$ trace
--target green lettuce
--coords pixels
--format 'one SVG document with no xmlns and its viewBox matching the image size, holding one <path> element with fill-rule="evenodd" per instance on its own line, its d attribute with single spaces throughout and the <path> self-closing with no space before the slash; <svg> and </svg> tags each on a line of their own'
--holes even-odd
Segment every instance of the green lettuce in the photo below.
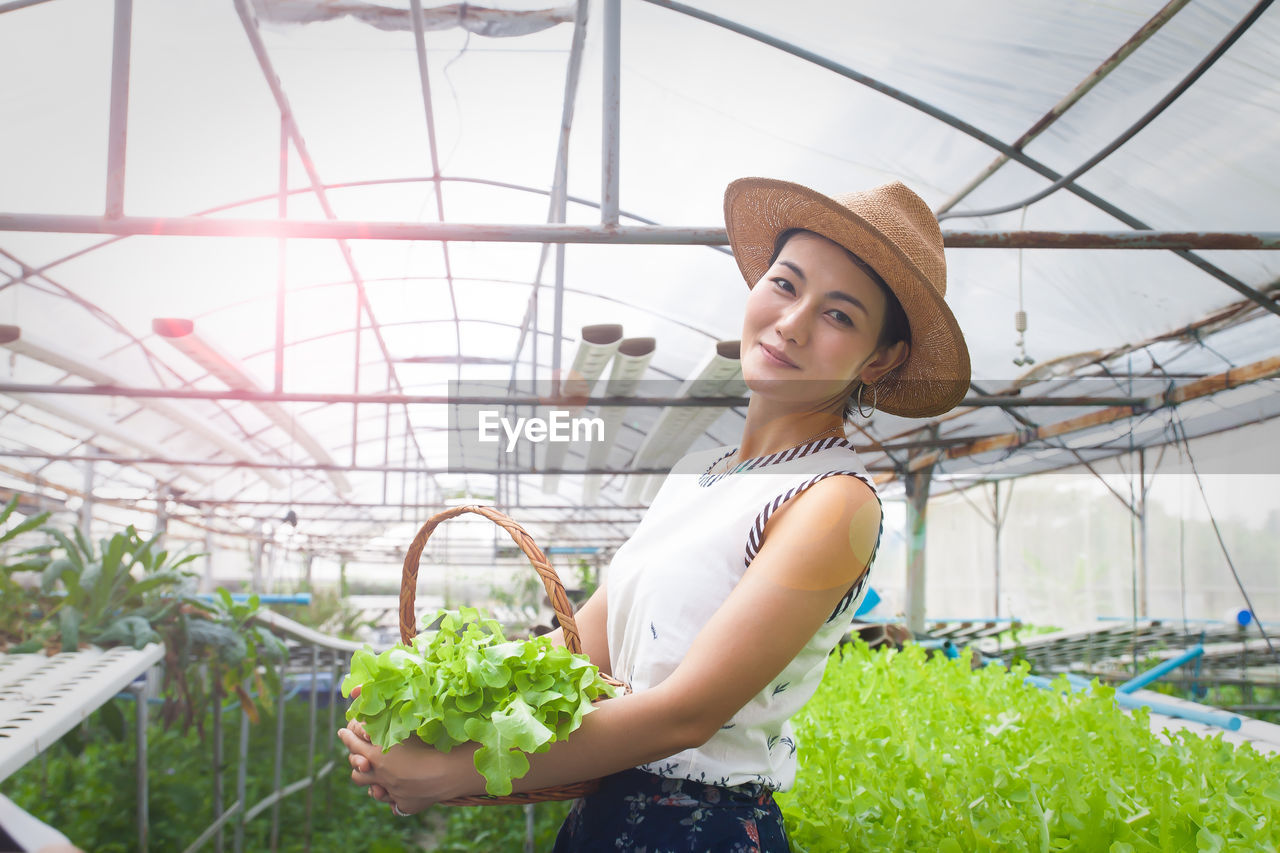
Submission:
<svg viewBox="0 0 1280 853">
<path fill-rule="evenodd" d="M 1158 853 L 1280 850 L 1280 757 L 1225 741 L 1221 734 L 1152 733 L 1147 708 L 1125 713 L 1114 704 L 1115 689 L 1096 684 L 1092 691 L 1068 692 L 1068 680 L 1059 675 L 1054 692 L 1025 686 L 1028 663 L 971 669 L 972 652 L 966 649 L 957 660 L 932 656 L 913 643 L 898 652 L 871 650 L 861 641 L 831 657 L 818 692 L 793 721 L 799 771 L 793 789 L 777 797 L 795 853 L 856 850 L 894 851 L 989 852 Z"/>
<path fill-rule="evenodd" d="M 413 735 L 443 753 L 464 742 L 479 743 L 473 762 L 486 781 L 486 793 L 497 797 L 511 794 L 513 781 L 529 772 L 528 753 L 542 753 L 577 729 L 597 698 L 616 695 L 613 687 L 604 681 L 586 656 L 552 644 L 545 635 L 523 641 L 506 639 L 498 622 L 475 608 L 439 611 L 429 624 L 439 621 L 438 629 L 417 634 L 410 645 L 399 643 L 378 654 L 368 646 L 353 653 L 349 673 L 340 687 L 345 698 L 358 686 L 362 689 L 346 711 L 346 718 L 360 720 L 373 742 L 385 751 Z"/>
</svg>

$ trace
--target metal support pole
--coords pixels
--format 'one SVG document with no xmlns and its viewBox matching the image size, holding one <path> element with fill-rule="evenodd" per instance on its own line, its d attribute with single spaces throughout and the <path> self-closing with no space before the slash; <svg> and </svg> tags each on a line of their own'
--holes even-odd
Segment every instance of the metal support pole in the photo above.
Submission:
<svg viewBox="0 0 1280 853">
<path fill-rule="evenodd" d="M 155 547 L 157 551 L 163 549 L 169 517 L 168 504 L 172 493 L 167 486 L 163 486 L 159 491 L 156 514 L 155 534 L 157 538 Z"/>
<path fill-rule="evenodd" d="M 619 219 L 620 102 L 620 0 L 604 0 L 604 50 L 602 185 L 601 224 L 607 226 L 617 226 Z"/>
<path fill-rule="evenodd" d="M 273 778 L 273 791 L 279 794 L 282 786 L 282 767 L 285 733 L 286 692 L 283 684 L 284 668 L 283 662 L 280 668 L 281 684 L 277 701 L 277 719 L 274 755 Z M 274 852 L 278 849 L 280 803 L 278 799 L 272 806 L 272 818 L 270 834 L 270 850 Z"/>
<path fill-rule="evenodd" d="M 243 853 L 244 844 L 245 811 L 249 736 L 249 719 L 248 714 L 242 707 L 240 717 L 239 741 L 237 775 L 237 801 L 240 807 L 236 820 L 234 839 L 234 847 L 235 853 Z"/>
<path fill-rule="evenodd" d="M 535 812 L 535 804 L 529 803 L 524 806 L 525 826 L 525 840 L 523 849 L 524 853 L 536 853 L 535 848 L 536 833 Z"/>
<path fill-rule="evenodd" d="M 360 392 L 362 326 L 362 305 L 363 295 L 357 287 L 354 333 L 353 380 L 353 394 L 358 396 Z M 352 412 L 351 462 L 353 466 L 357 463 L 358 443 L 358 429 L 359 423 L 358 404 L 353 404 Z"/>
<path fill-rule="evenodd" d="M 390 465 L 389 445 L 391 440 L 390 433 L 391 407 L 389 403 L 384 409 L 383 466 Z M 382 502 L 386 505 L 388 497 L 389 476 L 388 472 L 383 472 L 382 481 Z M 393 389 L 392 384 L 392 371 L 388 365 L 386 388 L 386 393 L 391 393 Z"/>
<path fill-rule="evenodd" d="M 274 386 L 275 393 L 281 393 L 283 389 L 284 357 L 284 336 L 286 301 L 285 295 L 286 285 L 287 241 L 282 237 L 278 240 L 275 341 Z M 288 187 L 288 166 L 289 138 L 287 118 L 282 113 L 279 155 L 279 173 L 277 214 L 279 219 L 283 220 L 287 218 Z"/>
<path fill-rule="evenodd" d="M 993 557 L 994 579 L 994 599 L 993 618 L 1000 618 L 1000 586 L 1001 562 L 1000 557 L 1002 520 L 1000 516 L 1000 481 L 996 479 L 993 483 L 993 512 L 992 516 L 993 530 Z"/>
<path fill-rule="evenodd" d="M 213 718 L 212 726 L 213 772 L 213 817 L 215 821 L 222 816 L 224 803 L 223 790 L 223 750 L 222 697 L 219 674 L 213 666 L 212 712 Z M 220 853 L 224 850 L 224 837 L 220 823 L 215 838 L 216 850 Z"/>
<path fill-rule="evenodd" d="M 305 851 L 311 851 L 313 828 L 313 791 L 315 780 L 316 726 L 317 694 L 319 659 L 319 646 L 312 646 L 312 659 L 310 673 L 310 690 L 308 732 L 308 749 L 307 772 L 310 782 L 306 789 L 306 824 L 304 846 Z"/>
<path fill-rule="evenodd" d="M 109 125 L 107 179 L 105 213 L 106 218 L 114 219 L 123 216 L 123 200 L 125 180 L 125 163 L 131 42 L 132 0 L 115 0 L 115 8 Z"/>
<path fill-rule="evenodd" d="M 93 509 L 94 479 L 94 461 L 86 461 L 83 467 L 83 500 L 79 512 L 78 524 L 86 538 L 92 541 L 91 532 Z"/>
<path fill-rule="evenodd" d="M 329 711 L 326 731 L 335 732 L 336 716 L 336 709 L 340 695 L 339 688 L 343 674 L 344 668 L 340 657 L 336 657 L 331 669 L 331 678 L 327 698 Z M 332 779 L 334 774 L 327 774 L 325 778 L 325 805 L 327 814 L 333 814 L 333 802 Z"/>
<path fill-rule="evenodd" d="M 400 483 L 400 497 L 399 504 L 401 521 L 405 521 L 406 505 L 408 503 L 407 490 L 408 477 L 406 473 L 401 472 L 399 477 Z M 409 459 L 408 451 L 409 447 L 409 425 L 407 422 L 403 436 L 402 447 L 402 454 L 401 458 L 406 461 Z"/>
<path fill-rule="evenodd" d="M 205 522 L 206 526 L 204 538 L 205 565 L 204 572 L 199 585 L 199 591 L 204 592 L 212 591 L 214 582 L 213 571 L 213 527 L 216 517 L 214 504 L 210 504 L 207 508 L 205 514 Z"/>
<path fill-rule="evenodd" d="M 147 729 L 148 719 L 148 703 L 147 699 L 151 675 L 149 670 L 143 675 L 143 685 L 130 688 L 135 700 L 136 767 L 137 827 L 139 853 L 147 853 L 149 841 L 149 798 L 147 753 L 148 749 Z"/>
<path fill-rule="evenodd" d="M 263 567 L 266 543 L 265 521 L 259 521 L 258 528 L 258 535 L 251 573 L 251 592 L 263 592 Z"/>
<path fill-rule="evenodd" d="M 930 463 L 926 466 L 904 474 L 904 482 L 907 499 L 907 602 L 906 613 L 908 629 L 917 635 L 924 633 L 926 606 L 925 583 L 926 510 L 934 464 Z"/>
<path fill-rule="evenodd" d="M 1149 618 L 1149 577 L 1148 554 L 1147 497 L 1147 485 L 1145 473 L 1145 450 L 1138 448 L 1139 490 L 1137 498 L 1138 545 L 1138 558 L 1139 614 L 1142 619 Z"/>
<path fill-rule="evenodd" d="M 550 393 L 554 397 L 559 397 L 561 386 L 561 376 L 563 313 L 564 291 L 565 287 L 564 276 L 564 262 L 565 248 L 563 244 L 555 244 L 555 275 L 553 308 L 552 377 Z"/>
</svg>

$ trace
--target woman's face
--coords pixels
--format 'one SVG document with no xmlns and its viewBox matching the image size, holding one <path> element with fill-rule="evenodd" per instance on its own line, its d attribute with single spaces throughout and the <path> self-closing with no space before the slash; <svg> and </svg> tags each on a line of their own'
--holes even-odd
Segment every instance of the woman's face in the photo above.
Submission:
<svg viewBox="0 0 1280 853">
<path fill-rule="evenodd" d="M 870 384 L 906 357 L 906 343 L 897 344 L 877 353 L 876 347 L 885 315 L 885 295 L 878 284 L 854 263 L 842 247 L 816 234 L 801 231 L 788 239 L 777 258 L 748 295 L 742 337 L 742 370 L 745 383 L 754 392 L 805 410 L 828 409 L 843 403 L 859 378 Z"/>
</svg>

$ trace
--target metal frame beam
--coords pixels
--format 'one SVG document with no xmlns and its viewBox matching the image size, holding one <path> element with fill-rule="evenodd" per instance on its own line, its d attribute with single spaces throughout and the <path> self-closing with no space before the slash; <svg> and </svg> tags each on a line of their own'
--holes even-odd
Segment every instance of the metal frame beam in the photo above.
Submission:
<svg viewBox="0 0 1280 853">
<path fill-rule="evenodd" d="M 484 224 L 322 220 L 277 220 L 187 217 L 121 217 L 117 219 L 85 215 L 0 213 L 0 231 L 111 234 L 128 236 L 277 237 L 306 239 L 513 242 L 656 245 L 728 245 L 725 228 L 713 226 L 628 226 L 614 227 L 555 223 L 539 224 Z M 1022 231 L 943 231 L 944 244 L 949 248 L 1182 250 L 1187 249 L 1245 250 L 1280 250 L 1280 231 L 1201 232 L 1193 231 Z"/>
<path fill-rule="evenodd" d="M 117 396 L 127 398 L 160 398 L 234 400 L 254 402 L 308 402 L 330 404 L 459 405 L 547 406 L 664 407 L 732 408 L 748 405 L 748 397 L 723 397 L 679 396 L 667 397 L 514 395 L 416 395 L 400 393 L 358 393 L 291 392 L 281 393 L 235 389 L 149 388 L 103 385 L 81 386 L 0 382 L 0 394 L 57 394 L 81 396 Z M 1000 397 L 965 397 L 956 408 L 1089 407 L 1145 407 L 1153 404 L 1153 398 L 1144 396 Z"/>
<path fill-rule="evenodd" d="M 1280 354 L 1260 361 L 1188 383 L 1149 400 L 1144 407 L 1120 406 L 1110 407 L 1063 421 L 1003 435 L 978 439 L 972 442 L 919 456 L 910 463 L 909 468 L 921 467 L 949 459 L 960 458 L 992 451 L 1012 449 L 1031 443 L 1129 418 L 1139 413 L 1176 405 L 1261 380 L 1280 375 Z"/>
<path fill-rule="evenodd" d="M 125 466 L 153 464 L 231 468 L 253 468 L 268 467 L 274 470 L 292 470 L 367 473 L 421 473 L 447 475 L 470 474 L 532 476 L 542 476 L 549 473 L 569 475 L 631 475 L 668 474 L 670 469 L 664 467 L 620 468 L 561 468 L 520 471 L 507 468 L 469 468 L 462 470 L 450 467 L 425 467 L 421 465 L 392 465 L 366 466 L 314 463 L 309 464 L 295 463 L 286 464 L 252 463 L 235 460 L 201 460 L 181 461 L 163 457 L 126 457 L 109 455 L 53 454 L 35 451 L 0 450 L 0 458 L 33 458 L 54 461 L 108 462 Z"/>
<path fill-rule="evenodd" d="M 125 171 L 130 69 L 131 57 L 132 0 L 115 0 L 110 103 L 108 137 L 105 214 L 106 218 L 117 218 L 123 215 L 123 200 L 125 184 Z"/>
</svg>

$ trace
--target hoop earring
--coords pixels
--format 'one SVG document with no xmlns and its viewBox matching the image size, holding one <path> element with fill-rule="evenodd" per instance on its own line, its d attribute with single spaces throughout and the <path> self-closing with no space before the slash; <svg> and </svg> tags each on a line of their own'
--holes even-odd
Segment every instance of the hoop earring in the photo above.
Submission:
<svg viewBox="0 0 1280 853">
<path fill-rule="evenodd" d="M 874 383 L 871 385 L 873 393 L 873 400 L 870 412 L 864 412 L 863 410 L 861 397 L 863 389 L 866 387 L 866 383 L 860 383 L 856 396 L 856 405 L 858 414 L 867 419 L 868 419 L 875 413 L 878 402 L 878 386 Z"/>
</svg>

